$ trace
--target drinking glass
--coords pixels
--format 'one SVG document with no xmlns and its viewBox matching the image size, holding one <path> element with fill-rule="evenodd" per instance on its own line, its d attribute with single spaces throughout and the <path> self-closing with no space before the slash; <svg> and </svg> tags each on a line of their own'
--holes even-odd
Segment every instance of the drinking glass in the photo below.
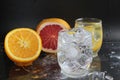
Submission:
<svg viewBox="0 0 120 80">
<path fill-rule="evenodd" d="M 93 54 L 92 51 L 92 37 L 90 33 L 82 28 L 74 28 L 70 30 L 68 30 L 60 31 L 58 37 L 58 46 L 57 57 L 59 65 L 60 65 L 61 71 L 64 75 L 69 76 L 67 77 L 77 78 L 85 76 L 89 73 L 89 69 L 92 61 L 93 56 L 91 55 Z"/>
<path fill-rule="evenodd" d="M 103 38 L 102 24 L 102 20 L 95 18 L 79 18 L 75 20 L 75 27 L 81 27 L 88 31 L 92 34 L 92 43 L 93 57 L 99 56 L 98 55 L 98 53 L 101 47 Z"/>
</svg>

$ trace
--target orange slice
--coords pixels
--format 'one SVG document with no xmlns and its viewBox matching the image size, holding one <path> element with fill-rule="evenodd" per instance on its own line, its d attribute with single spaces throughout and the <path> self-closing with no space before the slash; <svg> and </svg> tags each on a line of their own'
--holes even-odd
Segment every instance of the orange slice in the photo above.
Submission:
<svg viewBox="0 0 120 80">
<path fill-rule="evenodd" d="M 70 25 L 64 20 L 59 18 L 47 18 L 49 19 L 45 19 L 40 22 L 37 26 L 37 32 L 40 36 L 42 40 L 42 44 L 43 44 L 42 46 L 42 50 L 46 52 L 52 53 L 56 53 L 57 52 L 57 48 L 58 34 L 59 31 L 65 29 L 70 29 Z"/>
<path fill-rule="evenodd" d="M 38 34 L 33 30 L 28 28 L 19 28 L 15 29 L 11 31 L 7 34 L 5 38 L 4 45 L 5 51 L 8 57 L 19 66 L 26 66 L 31 65 L 33 61 L 37 59 L 40 54 L 42 47 L 41 39 L 40 38 Z"/>
</svg>

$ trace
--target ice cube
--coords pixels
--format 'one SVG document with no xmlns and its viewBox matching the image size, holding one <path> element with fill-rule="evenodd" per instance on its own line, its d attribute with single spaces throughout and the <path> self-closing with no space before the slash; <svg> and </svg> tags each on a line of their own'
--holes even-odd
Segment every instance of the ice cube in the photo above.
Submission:
<svg viewBox="0 0 120 80">
<path fill-rule="evenodd" d="M 70 35 L 66 32 L 70 32 L 67 30 L 63 30 L 65 31 L 60 31 L 59 33 L 58 40 L 62 43 L 64 44 L 65 43 L 73 41 L 72 36 L 73 35 Z"/>
<path fill-rule="evenodd" d="M 91 33 L 90 33 L 82 28 L 74 28 L 72 31 L 74 30 L 76 33 L 74 35 L 76 41 L 74 42 L 81 43 L 85 43 L 85 44 L 90 45 L 86 43 L 88 43 L 88 42 L 91 43 L 92 39 L 91 37 Z"/>
<path fill-rule="evenodd" d="M 77 57 L 79 55 L 77 49 L 75 47 L 71 46 L 69 47 L 67 48 L 69 49 L 67 49 L 65 54 L 67 58 L 72 58 L 70 59 Z M 68 44 L 68 46 L 69 46 L 69 45 Z"/>
<path fill-rule="evenodd" d="M 61 65 L 62 67 L 61 68 L 68 73 L 72 72 L 73 68 L 72 70 L 73 64 L 70 62 L 72 61 L 68 59 Z"/>
</svg>

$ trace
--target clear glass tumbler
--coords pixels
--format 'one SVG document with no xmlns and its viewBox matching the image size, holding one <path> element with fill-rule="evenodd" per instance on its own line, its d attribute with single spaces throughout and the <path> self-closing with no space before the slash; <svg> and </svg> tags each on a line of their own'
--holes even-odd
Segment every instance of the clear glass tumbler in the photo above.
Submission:
<svg viewBox="0 0 120 80">
<path fill-rule="evenodd" d="M 75 27 L 81 27 L 88 31 L 92 34 L 92 43 L 93 57 L 99 56 L 98 55 L 98 53 L 101 47 L 103 39 L 103 35 L 102 24 L 102 20 L 95 18 L 80 18 L 76 19 L 75 23 Z"/>
<path fill-rule="evenodd" d="M 92 51 L 92 38 L 91 33 L 87 31 L 82 28 L 73 28 L 73 29 L 65 31 L 61 31 L 59 32 L 58 41 L 58 47 L 57 51 L 58 49 L 57 55 L 59 66 L 60 64 L 61 72 L 65 75 L 69 77 L 76 78 L 77 78 L 85 76 L 89 73 L 89 69 L 92 61 L 93 56 L 91 55 L 93 54 Z"/>
</svg>

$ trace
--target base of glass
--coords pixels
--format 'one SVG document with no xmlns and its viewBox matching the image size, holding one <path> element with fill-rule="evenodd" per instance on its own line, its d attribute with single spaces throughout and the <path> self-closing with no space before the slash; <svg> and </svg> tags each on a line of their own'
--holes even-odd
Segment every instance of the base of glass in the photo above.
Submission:
<svg viewBox="0 0 120 80">
<path fill-rule="evenodd" d="M 93 52 L 93 58 L 98 56 L 98 53 L 97 52 Z"/>
<path fill-rule="evenodd" d="M 90 72 L 87 70 L 82 70 L 81 73 L 73 73 L 69 74 L 71 73 L 66 73 L 66 72 L 62 70 L 61 73 L 63 75 L 67 77 L 74 78 L 81 78 L 85 76 L 88 76 L 86 75 Z"/>
</svg>

